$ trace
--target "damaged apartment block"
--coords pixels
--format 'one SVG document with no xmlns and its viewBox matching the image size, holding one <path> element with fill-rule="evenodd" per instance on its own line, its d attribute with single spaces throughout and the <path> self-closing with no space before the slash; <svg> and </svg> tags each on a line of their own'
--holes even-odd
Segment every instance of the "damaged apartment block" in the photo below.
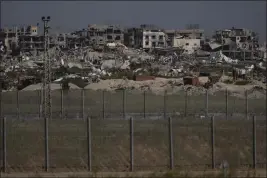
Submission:
<svg viewBox="0 0 267 178">
<path fill-rule="evenodd" d="M 253 60 L 256 54 L 254 53 L 255 51 L 259 46 L 258 41 L 258 34 L 247 29 L 235 28 L 233 27 L 232 29 L 218 30 L 214 36 L 212 37 L 214 38 L 216 43 L 220 44 L 218 48 L 220 48 L 223 52 L 225 54 L 230 57 L 234 59 L 245 59 L 249 60 L 249 59 Z"/>
<path fill-rule="evenodd" d="M 116 43 L 120 43 L 124 44 L 124 30 L 121 26 L 115 25 L 97 25 L 93 24 L 95 25 L 88 25 L 88 33 L 89 43 L 94 46 L 99 46 L 97 47 L 103 48 L 105 44 L 114 42 Z"/>
<path fill-rule="evenodd" d="M 155 25 L 144 24 L 139 27 L 141 28 L 129 28 L 125 34 L 125 45 L 130 47 L 141 48 L 147 50 L 155 48 L 165 48 L 166 46 L 166 36 L 163 30 L 155 26 Z"/>
<path fill-rule="evenodd" d="M 62 49 L 70 49 L 75 48 L 84 47 L 89 45 L 89 40 L 87 34 L 87 30 L 85 29 L 81 29 L 83 30 L 72 32 L 74 33 L 64 33 L 58 34 L 56 38 L 56 42 L 60 47 Z"/>
<path fill-rule="evenodd" d="M 200 29 L 187 29 L 183 30 L 167 30 L 166 32 L 168 39 L 167 37 L 168 46 L 179 48 L 181 48 L 183 49 L 185 54 L 191 54 L 195 53 L 198 49 L 200 49 L 202 45 L 204 42 L 204 30 Z"/>
<path fill-rule="evenodd" d="M 44 38 L 43 35 L 39 35 L 38 32 L 38 25 L 36 26 L 31 26 L 17 27 L 1 29 L 0 36 L 0 40 L 5 42 L 4 43 L 7 48 L 7 50 L 13 53 L 19 54 L 19 52 L 27 52 L 38 51 L 42 51 L 44 50 L 44 46 L 43 42 Z M 49 37 L 49 48 L 51 48 L 55 45 L 52 37 Z"/>
</svg>

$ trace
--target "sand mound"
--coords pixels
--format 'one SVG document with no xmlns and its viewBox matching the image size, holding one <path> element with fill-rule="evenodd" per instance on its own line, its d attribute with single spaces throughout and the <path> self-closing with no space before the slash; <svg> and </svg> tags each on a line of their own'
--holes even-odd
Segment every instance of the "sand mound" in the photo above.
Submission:
<svg viewBox="0 0 267 178">
<path fill-rule="evenodd" d="M 42 88 L 42 83 L 37 83 L 39 84 L 37 84 L 30 85 L 26 87 L 21 91 L 30 91 L 41 90 Z M 61 89 L 61 85 L 59 84 L 51 83 L 51 90 L 57 90 Z M 71 89 L 80 89 L 79 87 L 71 83 L 69 84 L 70 88 Z"/>
</svg>

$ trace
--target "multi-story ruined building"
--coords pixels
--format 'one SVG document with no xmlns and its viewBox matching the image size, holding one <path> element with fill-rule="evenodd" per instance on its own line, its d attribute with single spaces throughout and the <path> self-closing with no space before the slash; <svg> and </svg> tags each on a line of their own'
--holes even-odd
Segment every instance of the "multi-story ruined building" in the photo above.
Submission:
<svg viewBox="0 0 267 178">
<path fill-rule="evenodd" d="M 176 34 L 176 30 L 165 30 L 166 38 L 166 46 L 169 47 L 173 47 L 174 38 Z"/>
<path fill-rule="evenodd" d="M 245 50 L 251 50 L 254 48 L 258 48 L 258 35 L 250 30 L 241 28 L 235 28 L 233 27 L 232 29 L 218 30 L 214 36 L 215 40 L 220 43 L 226 46 L 228 45 L 232 46 L 230 48 L 234 49 Z"/>
<path fill-rule="evenodd" d="M 82 30 L 73 32 L 74 33 L 61 33 L 56 35 L 55 40 L 56 45 L 63 49 L 69 49 L 73 48 L 80 47 L 88 46 L 89 44 L 89 40 L 87 34 L 88 36 L 87 30 L 83 29 Z"/>
<path fill-rule="evenodd" d="M 199 49 L 204 42 L 204 30 L 200 29 L 186 29 L 184 30 L 167 30 L 165 31 L 167 36 L 167 43 L 169 47 L 176 47 L 184 49 L 184 52 L 188 54 L 192 54 L 193 53 L 198 49 Z"/>
<path fill-rule="evenodd" d="M 141 48 L 146 49 L 158 48 L 162 48 L 166 47 L 166 36 L 164 32 L 164 31 L 154 25 L 144 24 L 145 25 L 141 25 L 140 28 L 129 28 L 126 33 L 125 36 L 125 45 L 131 47 Z"/>
<path fill-rule="evenodd" d="M 124 42 L 124 30 L 121 26 L 115 25 L 88 25 L 88 32 L 87 30 L 88 35 L 89 43 L 95 45 L 103 46 L 107 43 L 112 42 L 118 42 L 123 44 Z"/>
<path fill-rule="evenodd" d="M 39 35 L 38 32 L 38 26 L 27 26 L 22 27 L 18 27 L 8 28 L 1 29 L 0 36 L 0 40 L 4 41 L 4 43 L 8 50 L 11 51 L 19 47 L 20 51 L 24 52 L 37 50 L 35 51 L 43 51 L 44 49 L 44 39 L 43 35 Z M 54 45 L 51 35 L 49 38 L 49 47 L 53 47 Z"/>
<path fill-rule="evenodd" d="M 2 42 L 6 47 L 8 52 L 12 51 L 12 49 L 16 48 L 18 45 L 18 35 L 19 35 L 18 31 L 16 27 L 12 27 L 14 28 L 6 28 L 0 29 L 0 39 Z"/>
<path fill-rule="evenodd" d="M 217 43 L 219 43 L 223 46 L 221 47 L 225 54 L 229 55 L 234 58 L 245 58 L 243 59 L 253 58 L 255 51 L 259 46 L 258 40 L 258 35 L 254 32 L 250 30 L 242 28 L 234 28 L 234 27 L 230 29 L 219 30 L 218 29 L 213 37 Z M 235 54 L 230 54 L 233 53 Z"/>
</svg>

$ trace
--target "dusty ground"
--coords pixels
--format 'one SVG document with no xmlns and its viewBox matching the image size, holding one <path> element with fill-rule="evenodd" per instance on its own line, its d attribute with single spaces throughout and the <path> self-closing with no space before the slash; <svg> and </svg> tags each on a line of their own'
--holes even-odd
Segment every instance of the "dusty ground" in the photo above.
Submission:
<svg viewBox="0 0 267 178">
<path fill-rule="evenodd" d="M 112 177 L 116 178 L 121 177 L 138 177 L 142 178 L 147 177 L 154 177 L 152 178 L 158 177 L 162 178 L 179 177 L 188 177 L 186 178 L 195 177 L 212 177 L 214 178 L 225 177 L 223 174 L 221 170 L 214 170 L 198 171 L 194 171 L 190 170 L 192 171 L 185 171 L 157 172 L 103 172 L 99 173 L 77 172 L 73 172 L 51 173 L 23 173 L 3 174 L 2 176 L 3 178 L 8 177 L 17 177 L 21 178 L 28 177 L 45 178 L 46 177 L 71 177 L 75 178 L 90 177 L 108 177 L 108 178 Z M 245 177 L 247 178 L 252 177 L 256 178 L 257 177 L 266 177 L 266 170 L 262 169 L 258 169 L 256 170 L 241 170 L 229 171 L 228 175 L 226 177 Z"/>
</svg>

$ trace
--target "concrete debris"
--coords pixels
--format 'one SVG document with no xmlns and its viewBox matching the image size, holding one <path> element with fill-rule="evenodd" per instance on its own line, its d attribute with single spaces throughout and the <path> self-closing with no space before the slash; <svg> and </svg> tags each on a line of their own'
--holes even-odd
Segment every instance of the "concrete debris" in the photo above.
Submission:
<svg viewBox="0 0 267 178">
<path fill-rule="evenodd" d="M 210 57 L 211 61 L 214 61 L 220 63 L 224 62 L 226 63 L 233 64 L 237 64 L 238 62 L 238 60 L 235 60 L 228 57 L 223 54 L 222 51 L 218 51 L 218 52 L 211 53 Z"/>
<path fill-rule="evenodd" d="M 83 47 L 75 45 L 75 48 L 64 50 L 58 47 L 53 47 L 48 50 L 48 56 L 51 60 L 53 87 L 59 89 L 64 84 L 70 84 L 72 88 L 76 88 L 116 90 L 116 89 L 147 90 L 157 93 L 162 93 L 165 89 L 170 93 L 174 93 L 182 90 L 189 89 L 191 93 L 204 93 L 208 87 L 211 93 L 228 88 L 241 93 L 242 87 L 249 86 L 256 81 L 262 83 L 266 82 L 266 61 L 242 61 L 228 57 L 220 49 L 216 52 L 209 52 L 198 49 L 195 53 L 184 53 L 182 49 L 178 48 L 167 48 L 163 50 L 157 50 L 146 52 L 141 49 L 128 48 L 121 43 L 114 42 L 106 44 L 102 50 L 97 50 L 90 46 Z M 44 54 L 40 52 L 22 53 L 18 56 L 10 57 L 4 54 L 4 48 L 0 42 L 1 62 L 1 69 L 3 73 L 4 82 L 3 86 L 5 90 L 13 90 L 19 83 L 21 89 L 28 90 L 40 89 L 41 85 L 39 84 L 42 80 L 44 63 Z M 219 49 L 220 45 L 210 43 L 212 49 Z M 242 80 L 244 82 L 249 81 L 247 85 L 235 85 Z M 206 67 L 205 71 L 202 67 Z M 206 73 L 204 77 L 202 73 Z"/>
</svg>

